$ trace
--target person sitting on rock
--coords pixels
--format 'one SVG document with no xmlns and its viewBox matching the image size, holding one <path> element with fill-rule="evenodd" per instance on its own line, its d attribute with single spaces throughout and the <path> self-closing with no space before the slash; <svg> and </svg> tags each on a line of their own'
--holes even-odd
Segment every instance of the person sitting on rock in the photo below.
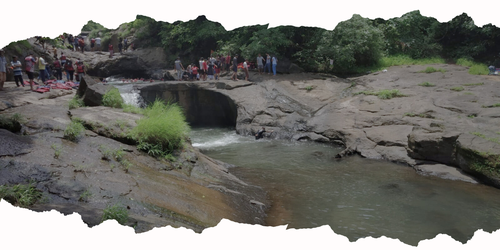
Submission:
<svg viewBox="0 0 500 250">
<path fill-rule="evenodd" d="M 262 127 L 262 129 L 258 131 L 255 135 L 255 138 L 256 140 L 261 139 L 264 137 L 264 133 L 265 133 L 269 131 L 266 131 L 265 127 Z M 268 132 L 270 133 L 271 133 L 274 131 L 272 130 L 271 131 Z"/>
</svg>

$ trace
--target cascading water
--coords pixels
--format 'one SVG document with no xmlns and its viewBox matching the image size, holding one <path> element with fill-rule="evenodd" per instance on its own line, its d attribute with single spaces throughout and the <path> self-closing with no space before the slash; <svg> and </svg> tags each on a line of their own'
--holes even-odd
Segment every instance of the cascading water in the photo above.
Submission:
<svg viewBox="0 0 500 250">
<path fill-rule="evenodd" d="M 140 91 L 133 89 L 133 84 L 115 84 L 114 86 L 118 88 L 123 99 L 125 104 L 129 104 L 138 107 L 143 107 L 146 105 L 144 101 L 140 95 Z"/>
</svg>

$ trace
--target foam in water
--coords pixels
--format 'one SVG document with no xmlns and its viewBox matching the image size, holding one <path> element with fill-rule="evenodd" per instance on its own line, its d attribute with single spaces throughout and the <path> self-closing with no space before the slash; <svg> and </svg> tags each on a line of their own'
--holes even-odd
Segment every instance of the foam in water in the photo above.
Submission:
<svg viewBox="0 0 500 250">
<path fill-rule="evenodd" d="M 193 141 L 192 145 L 195 147 L 202 149 L 214 148 L 221 147 L 242 142 L 244 139 L 243 137 L 238 135 L 233 131 L 228 131 L 230 132 L 225 132 L 222 137 L 216 137 L 210 136 L 206 137 L 203 141 Z M 210 131 L 208 130 L 203 130 L 203 131 L 208 133 Z"/>
</svg>

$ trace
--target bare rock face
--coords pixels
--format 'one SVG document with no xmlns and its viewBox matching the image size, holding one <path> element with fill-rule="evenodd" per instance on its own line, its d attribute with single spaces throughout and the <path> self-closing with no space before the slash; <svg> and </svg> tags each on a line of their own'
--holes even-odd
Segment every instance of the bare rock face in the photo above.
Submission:
<svg viewBox="0 0 500 250">
<path fill-rule="evenodd" d="M 456 150 L 455 145 L 457 140 L 461 133 L 455 131 L 451 131 L 447 133 L 437 132 L 433 133 L 422 129 L 415 129 L 408 136 L 408 155 L 413 158 L 421 160 L 427 160 L 455 166 L 456 162 Z"/>
</svg>

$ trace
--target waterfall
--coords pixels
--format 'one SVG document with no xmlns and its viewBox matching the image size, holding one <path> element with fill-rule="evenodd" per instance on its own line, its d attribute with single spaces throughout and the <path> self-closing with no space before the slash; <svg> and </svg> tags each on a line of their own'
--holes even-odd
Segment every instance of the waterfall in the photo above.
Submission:
<svg viewBox="0 0 500 250">
<path fill-rule="evenodd" d="M 123 99 L 125 104 L 129 104 L 138 107 L 145 107 L 145 103 L 141 96 L 140 95 L 140 91 L 138 90 L 133 89 L 133 84 L 128 84 L 124 85 L 113 85 L 118 88 Z"/>
</svg>

